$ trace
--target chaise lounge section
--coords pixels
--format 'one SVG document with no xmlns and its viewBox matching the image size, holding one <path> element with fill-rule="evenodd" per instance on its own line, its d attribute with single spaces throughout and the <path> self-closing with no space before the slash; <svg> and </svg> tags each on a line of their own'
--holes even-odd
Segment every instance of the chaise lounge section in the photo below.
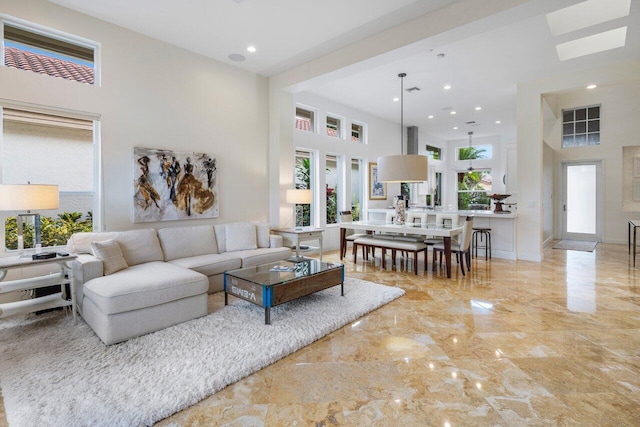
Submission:
<svg viewBox="0 0 640 427">
<path fill-rule="evenodd" d="M 97 233 L 75 233 L 68 241 L 67 250 L 79 256 L 72 264 L 76 279 L 76 300 L 79 313 L 106 345 L 113 344 L 206 315 L 207 311 L 207 294 L 223 290 L 223 272 L 234 269 L 283 260 L 291 257 L 291 249 L 282 246 L 282 237 L 269 234 L 269 224 L 232 223 L 210 226 L 180 227 Z M 95 248 L 110 247 L 107 256 Z"/>
</svg>

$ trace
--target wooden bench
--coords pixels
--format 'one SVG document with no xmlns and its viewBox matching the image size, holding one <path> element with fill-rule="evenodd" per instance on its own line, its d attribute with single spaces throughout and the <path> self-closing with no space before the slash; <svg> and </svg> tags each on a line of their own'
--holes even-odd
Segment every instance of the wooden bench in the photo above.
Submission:
<svg viewBox="0 0 640 427">
<path fill-rule="evenodd" d="M 399 236 L 392 239 L 375 237 L 361 237 L 353 241 L 354 249 L 354 264 L 357 260 L 357 249 L 360 245 L 363 249 L 371 249 L 375 255 L 375 248 L 381 248 L 382 252 L 381 259 L 383 269 L 386 268 L 386 250 L 392 250 L 392 268 L 395 263 L 396 253 L 397 250 L 413 253 L 414 274 L 418 275 L 418 252 L 424 252 L 425 256 L 425 265 L 426 263 L 428 246 L 422 242 L 418 242 L 409 237 Z M 365 255 L 362 257 L 366 259 Z"/>
</svg>

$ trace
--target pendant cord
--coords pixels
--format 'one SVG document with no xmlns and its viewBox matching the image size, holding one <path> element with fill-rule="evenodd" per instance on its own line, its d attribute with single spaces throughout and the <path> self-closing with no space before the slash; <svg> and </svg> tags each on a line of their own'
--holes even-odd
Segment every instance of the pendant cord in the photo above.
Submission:
<svg viewBox="0 0 640 427">
<path fill-rule="evenodd" d="M 397 76 L 401 78 L 401 95 L 400 99 L 401 105 L 401 155 L 405 154 L 404 153 L 404 131 L 403 118 L 403 114 L 404 100 L 403 102 L 404 87 L 403 83 L 404 81 L 404 77 L 406 77 L 406 73 L 401 73 Z"/>
</svg>

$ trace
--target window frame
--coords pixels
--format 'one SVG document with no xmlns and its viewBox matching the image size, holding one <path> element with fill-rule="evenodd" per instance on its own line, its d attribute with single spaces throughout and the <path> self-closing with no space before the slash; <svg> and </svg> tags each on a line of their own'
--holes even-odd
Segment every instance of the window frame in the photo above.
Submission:
<svg viewBox="0 0 640 427">
<path fill-rule="evenodd" d="M 325 132 L 326 136 L 328 136 L 332 138 L 343 139 L 344 131 L 344 119 L 338 115 L 327 113 L 325 120 Z M 336 131 L 336 135 L 335 137 L 328 134 L 329 124 L 329 118 L 337 121 Z M 333 127 L 330 128 L 333 129 Z"/>
<path fill-rule="evenodd" d="M 487 190 L 480 190 L 476 189 L 472 190 L 460 190 L 459 185 L 460 181 L 459 180 L 460 175 L 466 175 L 470 173 L 469 171 L 465 170 L 457 170 L 455 177 L 455 192 L 457 208 L 459 210 L 482 210 L 491 211 L 491 202 L 489 198 L 489 194 L 493 192 L 493 189 Z M 488 200 L 487 209 L 477 209 L 479 208 L 471 209 L 468 207 L 464 208 L 460 206 L 460 193 L 484 193 Z M 492 186 L 493 184 L 493 172 L 492 168 L 489 167 L 485 168 L 476 168 L 472 173 L 476 173 L 488 172 L 492 179 Z"/>
<path fill-rule="evenodd" d="M 295 107 L 294 118 L 294 128 L 302 132 L 317 133 L 318 127 L 317 120 L 318 122 L 318 110 L 306 105 L 302 104 L 296 103 Z M 298 110 L 301 110 L 310 113 L 311 117 L 310 122 L 310 128 L 308 131 L 297 127 L 298 115 Z"/>
<path fill-rule="evenodd" d="M 601 125 L 602 117 L 602 104 L 595 104 L 591 105 L 569 108 L 563 108 L 561 111 L 562 120 L 561 125 L 561 149 L 584 147 L 591 147 L 601 145 L 601 141 L 602 129 Z M 585 110 L 585 116 L 584 120 L 577 120 L 576 116 L 577 110 Z M 598 118 L 589 118 L 590 109 L 598 108 Z M 578 133 L 576 127 L 577 123 L 582 123 L 583 121 L 585 125 L 585 131 Z M 573 115 L 573 120 L 565 121 L 565 114 L 572 111 Z M 590 135 L 597 135 L 597 142 L 592 144 L 589 143 Z M 577 144 L 576 141 L 578 136 L 584 136 L 585 144 Z M 565 133 L 566 127 L 569 123 L 573 126 L 573 133 Z M 565 137 L 572 137 L 573 145 L 565 145 Z M 589 131 L 590 124 L 597 123 L 597 130 Z"/>
<path fill-rule="evenodd" d="M 0 105 L 0 156 L 2 155 L 4 144 L 4 109 L 18 110 L 22 111 L 42 114 L 55 115 L 67 118 L 85 120 L 92 122 L 92 141 L 93 175 L 92 179 L 93 183 L 93 191 L 59 191 L 60 197 L 71 195 L 93 195 L 92 202 L 92 225 L 93 231 L 99 231 L 103 230 L 104 212 L 102 168 L 100 129 L 101 125 L 99 115 L 85 112 L 64 110 L 50 107 L 4 101 Z M 17 251 L 6 248 L 4 243 L 6 239 L 4 224 L 0 229 L 1 252 L 7 252 L 12 253 Z M 63 248 L 64 245 L 57 246 L 43 247 L 52 249 Z M 2 220 L 13 215 L 0 215 Z M 39 214 L 46 216 L 46 210 Z M 0 183 L 2 183 L 2 176 L 0 173 Z M 0 171 L 3 165 L 0 162 Z"/>
<path fill-rule="evenodd" d="M 343 209 L 343 202 L 342 202 L 346 189 L 344 185 L 343 173 L 344 167 L 344 155 L 333 153 L 325 153 L 325 176 L 328 175 L 329 166 L 328 165 L 329 158 L 335 159 L 335 166 L 336 184 L 334 188 L 336 201 L 335 212 L 335 222 L 329 222 L 329 205 L 325 189 L 324 193 L 325 209 L 327 215 L 325 219 L 325 225 L 335 225 L 339 223 L 339 214 Z M 325 178 L 326 189 L 329 185 L 329 184 Z"/>
<path fill-rule="evenodd" d="M 456 148 L 456 161 L 461 162 L 465 162 L 471 160 L 493 160 L 493 144 L 477 143 L 479 144 L 472 144 L 472 148 L 481 149 L 485 147 L 489 147 L 489 151 L 491 155 L 488 157 L 478 157 L 471 159 L 460 159 L 460 151 L 464 149 L 468 149 L 470 147 L 467 145 L 461 145 Z"/>
<path fill-rule="evenodd" d="M 293 221 L 296 227 L 304 227 L 308 226 L 313 227 L 317 227 L 318 221 L 318 193 L 317 189 L 318 183 L 318 151 L 297 147 L 293 149 L 294 158 L 293 179 L 294 189 L 306 189 L 299 185 L 296 175 L 297 175 L 297 171 L 298 163 L 297 159 L 303 155 L 309 158 L 309 188 L 312 192 L 312 201 L 309 207 L 309 225 L 298 224 L 297 219 L 298 215 L 297 214 L 298 206 L 302 206 L 303 211 L 305 205 L 294 205 L 293 210 Z"/>
<path fill-rule="evenodd" d="M 437 146 L 426 144 L 426 156 L 431 159 L 437 161 L 443 161 L 442 150 L 442 148 Z M 433 154 L 436 150 L 438 154 L 438 158 L 435 158 Z"/>
<path fill-rule="evenodd" d="M 362 144 L 367 144 L 367 124 L 365 123 L 354 120 L 352 120 L 350 126 L 350 130 L 349 137 L 352 142 Z M 353 138 L 354 126 L 359 126 L 361 129 L 360 134 L 361 132 L 360 138 L 359 136 L 358 141 L 353 141 Z"/>
<path fill-rule="evenodd" d="M 93 63 L 94 83 L 90 86 L 101 87 L 101 44 L 92 40 L 58 30 L 4 14 L 0 14 L 0 66 L 6 67 L 5 62 L 5 40 L 4 27 L 6 25 L 38 35 L 61 41 L 62 42 L 93 50 Z M 69 79 L 63 79 L 70 81 L 76 81 Z M 76 83 L 87 84 L 79 82 Z"/>
</svg>

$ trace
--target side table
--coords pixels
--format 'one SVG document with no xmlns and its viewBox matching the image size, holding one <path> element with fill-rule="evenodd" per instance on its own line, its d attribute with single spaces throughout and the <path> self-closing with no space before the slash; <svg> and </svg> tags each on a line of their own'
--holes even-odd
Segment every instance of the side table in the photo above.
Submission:
<svg viewBox="0 0 640 427">
<path fill-rule="evenodd" d="M 315 240 L 319 241 L 319 253 L 320 261 L 322 261 L 323 243 L 323 229 L 305 227 L 300 228 L 278 229 L 270 230 L 274 233 L 282 236 L 288 244 L 295 246 L 296 252 L 296 260 L 300 260 L 299 250 L 300 252 L 300 242 L 305 241 Z"/>
<path fill-rule="evenodd" d="M 31 299 L 0 304 L 0 318 L 54 308 L 71 306 L 74 322 L 77 322 L 76 312 L 75 281 L 73 269 L 67 264 L 78 257 L 74 255 L 38 260 L 22 257 L 12 257 L 0 258 L 0 294 L 10 292 L 34 289 L 49 286 L 61 286 L 61 292 Z M 20 279 L 3 282 L 9 269 L 30 267 L 53 263 L 57 264 L 60 270 L 56 273 L 24 279 Z M 70 285 L 71 301 L 65 298 L 65 287 L 68 283 Z"/>
</svg>

